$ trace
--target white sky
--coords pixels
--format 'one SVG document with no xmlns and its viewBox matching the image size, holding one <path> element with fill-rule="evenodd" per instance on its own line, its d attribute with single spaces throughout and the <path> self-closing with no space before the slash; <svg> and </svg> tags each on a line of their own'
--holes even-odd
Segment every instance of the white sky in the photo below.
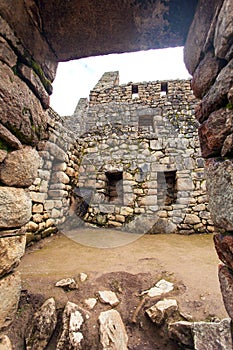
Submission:
<svg viewBox="0 0 233 350">
<path fill-rule="evenodd" d="M 61 115 L 72 115 L 80 97 L 88 97 L 90 91 L 96 84 L 104 72 L 119 70 L 120 76 L 120 84 L 131 82 L 137 83 L 137 82 L 161 80 L 164 79 L 186 79 L 190 77 L 183 62 L 183 47 L 177 47 L 177 48 L 143 51 L 133 53 L 115 54 L 87 58 L 66 62 L 59 63 L 55 80 L 53 84 L 53 93 L 50 99 L 50 103 L 52 108 Z"/>
</svg>

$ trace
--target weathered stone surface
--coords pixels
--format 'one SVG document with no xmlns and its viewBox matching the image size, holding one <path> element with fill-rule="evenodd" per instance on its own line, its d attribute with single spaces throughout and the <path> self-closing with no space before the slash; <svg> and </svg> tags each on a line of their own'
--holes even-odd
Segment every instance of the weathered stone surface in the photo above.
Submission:
<svg viewBox="0 0 233 350">
<path fill-rule="evenodd" d="M 232 185 L 233 181 L 232 177 L 233 171 L 233 164 L 231 160 L 220 161 L 217 159 L 210 159 L 206 161 L 207 190 L 209 195 L 209 207 L 211 214 L 211 216 L 215 226 L 221 228 L 225 229 L 227 231 L 233 231 L 233 198 Z"/>
<path fill-rule="evenodd" d="M 15 236 L 11 237 L 0 238 L 0 276 L 4 276 L 3 275 L 8 273 L 14 269 L 19 263 L 22 256 L 23 256 L 25 249 L 26 239 L 27 238 L 23 235 L 19 236 Z"/>
<path fill-rule="evenodd" d="M 109 304 L 113 307 L 119 304 L 120 301 L 119 300 L 114 292 L 110 291 L 99 291 L 98 294 L 99 294 L 99 298 L 102 303 Z"/>
<path fill-rule="evenodd" d="M 156 304 L 149 308 L 145 311 L 146 313 L 155 324 L 159 326 L 160 325 L 170 316 L 176 311 L 178 310 L 178 305 L 176 300 L 172 299 L 165 299 L 156 303 Z"/>
<path fill-rule="evenodd" d="M 9 45 L 6 40 L 2 37 L 0 37 L 0 60 L 4 62 L 9 66 L 11 67 L 15 66 L 17 61 L 17 57 L 14 52 Z"/>
<path fill-rule="evenodd" d="M 26 340 L 26 350 L 44 350 L 46 347 L 53 333 L 56 326 L 57 320 L 56 306 L 54 298 L 50 298 L 44 302 L 40 309 L 36 312 L 32 320 L 27 329 Z"/>
<path fill-rule="evenodd" d="M 16 137 L 5 127 L 1 124 L 0 125 L 0 138 L 5 141 L 10 148 L 17 149 L 21 148 L 22 146 L 21 142 L 19 141 L 17 137 Z"/>
<path fill-rule="evenodd" d="M 41 137 L 46 137 L 47 115 L 42 108 L 41 104 L 36 97 L 22 80 L 14 74 L 10 68 L 0 62 L 0 73 L 1 77 L 0 94 L 0 105 L 1 123 L 11 131 L 22 143 L 31 144 L 36 144 Z"/>
<path fill-rule="evenodd" d="M 177 181 L 177 191 L 190 191 L 194 189 L 194 186 L 191 178 L 178 178 Z"/>
<path fill-rule="evenodd" d="M 62 320 L 62 331 L 61 335 L 57 344 L 57 350 L 62 350 L 66 349 L 69 350 L 78 349 L 82 349 L 82 345 L 83 335 L 80 331 L 81 328 L 84 321 L 83 317 L 79 310 L 79 308 L 77 304 L 71 302 L 67 302 L 66 306 L 63 313 Z"/>
<path fill-rule="evenodd" d="M 214 237 L 214 241 L 216 250 L 218 254 L 220 260 L 230 268 L 233 270 L 233 236 L 229 235 L 223 236 L 220 234 L 215 234 Z"/>
<path fill-rule="evenodd" d="M 51 183 L 59 183 L 68 184 L 70 181 L 69 177 L 64 172 L 60 171 L 53 173 L 51 177 Z"/>
<path fill-rule="evenodd" d="M 0 350 L 12 350 L 12 347 L 10 339 L 7 337 L 9 336 L 3 335 L 1 336 L 0 337 Z"/>
<path fill-rule="evenodd" d="M 1 299 L 0 308 L 0 330 L 4 329 L 3 328 L 8 326 L 13 320 L 18 307 L 19 298 L 20 298 L 21 285 L 21 281 L 19 272 L 15 272 L 15 273 L 10 274 L 0 280 L 0 301 Z"/>
<path fill-rule="evenodd" d="M 233 78 L 232 74 L 233 66 L 233 58 L 220 72 L 211 88 L 210 88 L 208 92 L 204 97 L 202 101 L 199 105 L 196 110 L 196 117 L 200 123 L 204 122 L 212 112 L 222 107 L 226 106 L 227 102 L 227 95 L 229 91 L 233 84 Z"/>
<path fill-rule="evenodd" d="M 20 227 L 28 222 L 31 216 L 31 200 L 29 194 L 24 190 L 19 188 L 7 187 L 0 187 L 0 228 L 5 228 Z"/>
<path fill-rule="evenodd" d="M 100 329 L 100 340 L 102 345 L 102 349 L 105 350 L 127 350 L 128 337 L 123 323 L 120 314 L 115 310 L 107 310 L 109 311 L 101 312 L 99 317 Z"/>
<path fill-rule="evenodd" d="M 232 43 L 233 29 L 232 12 L 233 14 L 233 4 L 231 0 L 225 0 L 220 11 L 216 25 L 214 41 L 215 53 L 216 56 L 221 58 L 225 58 L 228 51 Z"/>
<path fill-rule="evenodd" d="M 9 186 L 24 187 L 29 187 L 34 181 L 37 176 L 38 169 L 40 164 L 40 158 L 37 151 L 29 146 L 28 146 L 18 150 L 8 153 L 8 156 L 6 158 L 0 168 L 0 180 L 5 184 Z"/>
<path fill-rule="evenodd" d="M 231 134 L 227 136 L 223 144 L 221 152 L 221 156 L 224 157 L 232 154 L 233 148 L 233 134 Z"/>
<path fill-rule="evenodd" d="M 189 29 L 189 32 L 186 41 L 184 49 L 184 61 L 188 70 L 192 76 L 201 59 L 202 50 L 205 45 L 207 36 L 208 33 L 217 8 L 224 0 L 212 1 L 211 3 L 207 3 L 207 2 L 203 0 L 199 1 L 194 17 L 193 21 Z"/>
<path fill-rule="evenodd" d="M 184 221 L 185 224 L 191 224 L 189 225 L 196 224 L 200 223 L 201 220 L 200 219 L 197 215 L 193 214 L 186 214 Z"/>
<path fill-rule="evenodd" d="M 97 299 L 93 298 L 87 298 L 89 299 L 85 299 L 85 301 L 84 301 L 86 305 L 87 305 L 89 309 L 93 309 L 97 303 Z"/>
<path fill-rule="evenodd" d="M 230 270 L 226 265 L 225 267 L 224 265 L 219 267 L 219 276 L 220 286 L 224 303 L 226 310 L 232 320 L 233 316 L 233 275 L 232 270 Z"/>
<path fill-rule="evenodd" d="M 212 113 L 206 121 L 200 126 L 198 131 L 199 135 L 201 148 L 203 157 L 206 158 L 206 157 L 220 155 L 221 151 L 224 141 L 229 134 L 233 132 L 233 124 L 232 126 L 233 118 L 233 111 L 225 108 L 216 111 Z"/>
<path fill-rule="evenodd" d="M 192 348 L 194 347 L 194 343 L 192 333 L 192 327 L 193 323 L 185 321 L 177 321 L 179 322 L 170 323 L 168 326 L 168 334 L 169 338 L 170 338 L 178 343 L 188 347 L 188 348 Z"/>
<path fill-rule="evenodd" d="M 150 235 L 151 233 L 160 234 L 166 234 L 175 233 L 177 230 L 177 226 L 169 220 L 164 218 L 159 218 L 158 220 L 149 231 Z"/>
<path fill-rule="evenodd" d="M 34 93 L 39 99 L 42 105 L 45 109 L 49 108 L 49 97 L 40 79 L 37 74 L 33 71 L 33 69 L 25 65 L 21 64 L 17 67 L 19 74 L 22 78 L 32 90 Z"/>
<path fill-rule="evenodd" d="M 151 215 L 141 214 L 140 216 L 136 216 L 133 220 L 126 224 L 125 223 L 124 230 L 127 231 L 137 233 L 141 233 L 141 234 L 149 232 L 158 219 L 157 219 L 156 215 L 153 215 L 153 219 Z"/>
<path fill-rule="evenodd" d="M 7 155 L 7 151 L 3 150 L 0 150 L 0 163 L 2 163 L 6 157 Z"/>
<path fill-rule="evenodd" d="M 223 319 L 220 323 L 208 322 L 194 322 L 193 326 L 194 346 L 195 350 L 214 350 L 218 349 L 227 350 L 232 350 L 232 346 L 231 325 L 231 319 Z"/>
<path fill-rule="evenodd" d="M 66 289 L 78 289 L 78 285 L 77 284 L 73 278 L 64 278 L 66 279 L 59 280 L 55 285 L 56 287 L 60 287 Z"/>
<path fill-rule="evenodd" d="M 160 296 L 164 294 L 168 293 L 174 289 L 174 287 L 173 283 L 167 281 L 163 279 L 156 283 L 154 287 L 153 287 L 148 290 L 142 292 L 141 295 L 147 294 L 150 297 Z"/>
<path fill-rule="evenodd" d="M 203 59 L 199 64 L 194 73 L 192 78 L 191 85 L 193 92 L 197 98 L 201 98 L 205 95 L 217 76 L 222 66 L 222 62 L 220 60 L 213 56 L 214 55 L 210 52 L 205 55 Z"/>
<path fill-rule="evenodd" d="M 42 141 L 44 142 L 40 142 L 39 149 L 44 151 L 48 151 L 49 153 L 57 159 L 63 162 L 68 162 L 68 157 L 65 151 L 63 150 L 57 145 L 49 141 Z"/>
</svg>

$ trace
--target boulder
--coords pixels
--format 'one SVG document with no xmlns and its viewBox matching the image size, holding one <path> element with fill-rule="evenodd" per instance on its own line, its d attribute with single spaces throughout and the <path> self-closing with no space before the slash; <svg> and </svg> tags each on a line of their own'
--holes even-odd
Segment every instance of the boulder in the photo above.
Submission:
<svg viewBox="0 0 233 350">
<path fill-rule="evenodd" d="M 122 320 L 120 315 L 117 311 L 112 309 L 104 312 L 101 312 L 99 317 L 100 329 L 100 340 L 102 345 L 102 349 L 105 350 L 127 350 L 128 337 Z"/>
<path fill-rule="evenodd" d="M 218 16 L 215 32 L 214 41 L 215 54 L 216 56 L 224 59 L 226 57 L 227 53 L 230 48 L 232 42 L 233 28 L 232 14 L 233 12 L 233 4 L 231 0 L 225 0 Z"/>
<path fill-rule="evenodd" d="M 24 235 L 19 235 L 21 236 L 16 236 L 0 238 L 0 276 L 2 276 L 8 273 L 14 269 L 19 263 L 21 258 L 23 255 L 25 251 L 26 240 L 26 236 Z"/>
<path fill-rule="evenodd" d="M 232 270 L 231 270 L 226 266 L 220 266 L 218 275 L 219 275 L 220 286 L 224 303 L 227 312 L 232 319 L 233 317 L 233 275 Z"/>
<path fill-rule="evenodd" d="M 194 346 L 195 350 L 214 350 L 219 349 L 232 350 L 233 343 L 232 345 L 231 323 L 231 319 L 224 319 L 219 322 L 194 322 L 192 330 L 193 330 Z"/>
<path fill-rule="evenodd" d="M 82 345 L 83 335 L 80 330 L 84 321 L 83 317 L 80 311 L 79 310 L 79 306 L 74 303 L 70 302 L 67 302 L 67 303 L 64 310 L 62 318 L 62 332 L 60 337 L 58 341 L 56 350 L 60 350 L 69 349 L 71 350 L 76 349 L 74 350 L 82 349 Z"/>
<path fill-rule="evenodd" d="M 12 134 L 8 129 L 1 124 L 0 125 L 0 138 L 5 141 L 7 145 L 11 148 L 16 149 L 20 149 L 22 146 L 21 142 L 19 141 L 17 137 Z"/>
<path fill-rule="evenodd" d="M 37 172 L 40 164 L 40 158 L 37 151 L 29 146 L 28 146 L 18 150 L 8 153 L 8 155 L 1 166 L 0 171 L 0 180 L 5 184 L 9 186 L 24 187 L 28 187 L 32 185 L 34 181 L 37 176 Z"/>
<path fill-rule="evenodd" d="M 214 240 L 215 246 L 219 259 L 230 268 L 233 270 L 233 236 L 231 235 L 222 236 L 221 234 L 215 234 L 214 236 Z"/>
<path fill-rule="evenodd" d="M 26 343 L 26 350 L 44 350 L 46 347 L 53 333 L 57 323 L 57 318 L 56 307 L 54 298 L 49 298 L 51 299 L 46 300 L 41 307 L 35 314 L 32 321 L 29 326 L 27 330 Z"/>
<path fill-rule="evenodd" d="M 0 308 L 0 330 L 10 325 L 10 324 L 14 319 L 18 307 L 19 297 L 20 299 L 21 285 L 20 273 L 16 272 L 8 275 L 0 280 L 0 301 L 1 299 Z"/>
<path fill-rule="evenodd" d="M 27 223 L 30 219 L 31 215 L 31 209 L 32 205 L 29 193 L 24 190 L 20 188 L 6 187 L 0 187 L 0 228 L 13 228 L 20 227 Z"/>
</svg>

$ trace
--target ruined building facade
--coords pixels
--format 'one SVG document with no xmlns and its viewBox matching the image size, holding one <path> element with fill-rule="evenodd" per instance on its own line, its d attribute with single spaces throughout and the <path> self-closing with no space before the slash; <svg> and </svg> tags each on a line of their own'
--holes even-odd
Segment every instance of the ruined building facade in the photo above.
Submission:
<svg viewBox="0 0 233 350">
<path fill-rule="evenodd" d="M 71 130 L 75 130 L 77 142 L 74 146 L 78 151 L 76 162 L 78 166 L 78 175 L 73 180 L 78 196 L 88 204 L 87 211 L 83 217 L 84 221 L 101 226 L 123 228 L 139 232 L 162 233 L 172 233 L 179 232 L 184 234 L 214 232 L 213 224 L 209 214 L 205 187 L 204 162 L 201 156 L 197 130 L 198 124 L 194 116 L 194 109 L 196 100 L 192 93 L 189 80 L 161 81 L 137 83 L 129 83 L 125 85 L 119 85 L 119 72 L 108 72 L 103 75 L 90 94 L 90 101 L 81 98 L 72 117 L 62 117 L 63 125 Z"/>
</svg>

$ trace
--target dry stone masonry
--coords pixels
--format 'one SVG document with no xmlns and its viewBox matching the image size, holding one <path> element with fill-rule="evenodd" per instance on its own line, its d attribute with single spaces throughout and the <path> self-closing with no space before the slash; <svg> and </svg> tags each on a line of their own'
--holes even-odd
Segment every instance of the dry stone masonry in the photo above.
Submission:
<svg viewBox="0 0 233 350">
<path fill-rule="evenodd" d="M 104 74 L 90 94 L 90 102 L 83 99 L 79 101 L 74 114 L 70 117 L 62 118 L 63 125 L 68 128 L 75 129 L 77 141 L 74 145 L 73 160 L 78 166 L 78 176 L 73 178 L 72 185 L 77 197 L 82 200 L 84 221 L 101 226 L 119 228 L 123 227 L 134 232 L 169 233 L 179 232 L 185 234 L 197 232 L 213 232 L 214 228 L 208 210 L 205 186 L 204 169 L 204 163 L 201 156 L 197 131 L 198 124 L 194 117 L 194 109 L 196 102 L 191 90 L 189 80 L 134 83 L 119 86 L 119 72 L 109 72 Z M 82 212 L 81 206 L 77 204 L 76 212 Z"/>
</svg>

